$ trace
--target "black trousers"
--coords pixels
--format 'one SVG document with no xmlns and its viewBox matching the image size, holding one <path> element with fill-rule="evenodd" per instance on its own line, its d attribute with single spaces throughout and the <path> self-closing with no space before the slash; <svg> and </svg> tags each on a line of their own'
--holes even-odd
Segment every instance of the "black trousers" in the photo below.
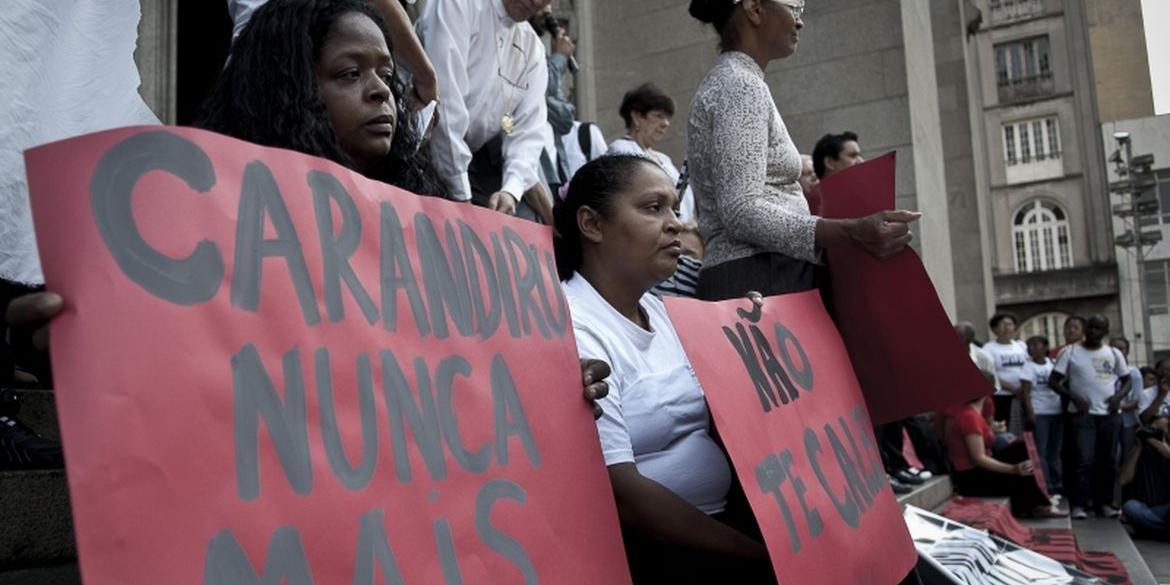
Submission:
<svg viewBox="0 0 1170 585">
<path fill-rule="evenodd" d="M 1013 402 L 1016 397 L 1008 395 L 1007 396 L 993 395 L 992 399 L 995 407 L 994 420 L 1007 424 L 1010 420 Z"/>
<path fill-rule="evenodd" d="M 711 301 L 727 300 L 745 296 L 748 291 L 756 291 L 767 297 L 816 289 L 818 282 L 816 265 L 776 253 L 763 253 L 710 266 L 704 266 L 699 277 L 696 294 L 699 299 Z"/>
<path fill-rule="evenodd" d="M 472 203 L 481 207 L 487 207 L 491 196 L 502 188 L 504 164 L 502 148 L 504 134 L 500 133 L 473 153 L 473 157 L 468 167 L 468 172 L 471 189 Z"/>
<path fill-rule="evenodd" d="M 949 467 L 944 449 L 931 422 L 924 416 L 914 416 L 876 427 L 875 431 L 883 464 L 887 472 L 891 473 L 908 468 L 909 464 L 903 456 L 904 436 L 908 435 L 916 453 L 924 468 L 934 474 L 948 473 Z"/>
<path fill-rule="evenodd" d="M 749 585 L 774 585 L 777 581 L 769 560 L 755 561 L 657 542 L 644 534 L 623 526 L 623 539 L 634 585 L 644 585 L 665 583 L 698 585 L 722 583 L 733 583 Z M 731 510 L 711 517 L 761 542 L 762 538 L 749 510 L 745 516 L 742 512 Z"/>
<path fill-rule="evenodd" d="M 1016 516 L 1026 516 L 1037 507 L 1049 504 L 1048 499 L 1040 489 L 1034 477 L 998 473 L 977 467 L 966 471 L 957 471 L 954 476 L 956 483 L 956 491 L 961 495 L 975 497 L 1009 497 L 1012 513 Z M 1019 463 L 1028 459 L 1027 447 L 1023 441 L 1017 441 L 1005 448 L 998 457 L 1002 462 L 1010 464 Z"/>
<path fill-rule="evenodd" d="M 1113 504 L 1113 485 L 1118 472 L 1116 459 L 1122 422 L 1120 414 L 1104 415 L 1074 414 L 1070 419 L 1074 440 L 1075 458 L 1076 464 L 1066 483 L 1072 505 L 1083 507 L 1094 506 L 1098 508 Z"/>
</svg>

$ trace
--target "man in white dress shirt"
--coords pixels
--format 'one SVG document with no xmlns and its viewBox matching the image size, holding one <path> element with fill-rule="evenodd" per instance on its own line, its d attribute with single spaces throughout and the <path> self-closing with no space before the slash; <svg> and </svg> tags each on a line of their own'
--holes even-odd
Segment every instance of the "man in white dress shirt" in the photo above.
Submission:
<svg viewBox="0 0 1170 585">
<path fill-rule="evenodd" d="M 438 124 L 430 143 L 435 168 L 444 180 L 450 196 L 513 215 L 523 194 L 538 183 L 547 117 L 545 94 L 548 82 L 547 64 L 544 45 L 526 21 L 550 4 L 552 0 L 429 0 L 415 27 L 436 70 L 441 96 Z"/>
</svg>

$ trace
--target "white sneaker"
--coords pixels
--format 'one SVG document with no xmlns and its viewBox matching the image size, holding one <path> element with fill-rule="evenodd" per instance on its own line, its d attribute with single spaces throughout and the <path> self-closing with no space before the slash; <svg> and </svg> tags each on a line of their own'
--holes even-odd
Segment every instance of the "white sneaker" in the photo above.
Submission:
<svg viewBox="0 0 1170 585">
<path fill-rule="evenodd" d="M 1088 515 L 1084 508 L 1079 506 L 1074 506 L 1071 511 L 1070 517 L 1075 520 L 1083 520 L 1088 518 Z"/>
<path fill-rule="evenodd" d="M 914 467 L 910 467 L 906 469 L 912 474 L 923 480 L 929 480 L 934 476 L 930 471 L 921 469 Z"/>
<path fill-rule="evenodd" d="M 1059 507 L 1062 502 L 1063 498 L 1060 494 L 1055 494 L 1050 497 L 1050 504 L 1054 507 Z"/>
<path fill-rule="evenodd" d="M 1113 507 L 1109 505 L 1101 506 L 1100 513 L 1101 517 L 1106 518 L 1116 518 L 1120 516 L 1120 511 Z"/>
</svg>

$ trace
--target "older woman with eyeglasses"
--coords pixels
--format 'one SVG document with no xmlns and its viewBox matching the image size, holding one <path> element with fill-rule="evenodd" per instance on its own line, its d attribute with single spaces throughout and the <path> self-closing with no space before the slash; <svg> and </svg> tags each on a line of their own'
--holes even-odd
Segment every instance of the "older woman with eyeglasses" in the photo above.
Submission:
<svg viewBox="0 0 1170 585">
<path fill-rule="evenodd" d="M 688 126 L 688 158 L 701 231 L 707 245 L 705 263 L 698 282 L 698 297 L 710 300 L 736 298 L 753 289 L 768 296 L 816 288 L 816 267 L 823 249 L 838 246 L 859 246 L 881 259 L 898 253 L 912 240 L 908 224 L 920 216 L 908 211 L 888 211 L 859 219 L 835 220 L 812 216 L 799 184 L 803 164 L 774 103 L 764 72 L 769 62 L 795 53 L 803 23 L 804 0 L 691 0 L 689 11 L 694 18 L 712 25 L 720 35 L 721 55 L 694 95 Z"/>
</svg>

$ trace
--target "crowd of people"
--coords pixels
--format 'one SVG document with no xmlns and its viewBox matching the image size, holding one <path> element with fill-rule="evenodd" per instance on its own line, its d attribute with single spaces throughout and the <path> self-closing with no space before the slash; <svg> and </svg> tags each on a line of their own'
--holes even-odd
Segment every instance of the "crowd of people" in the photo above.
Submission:
<svg viewBox="0 0 1170 585">
<path fill-rule="evenodd" d="M 863 161 L 857 134 L 827 133 L 806 156 L 794 145 L 764 77 L 768 64 L 797 51 L 804 0 L 690 0 L 689 14 L 718 33 L 721 54 L 695 94 L 686 126 L 686 159 L 679 165 L 655 148 L 670 127 L 676 103 L 658 87 L 646 83 L 628 91 L 619 108 L 626 133 L 608 144 L 594 123 L 578 121 L 563 79 L 574 66 L 575 45 L 549 11 L 552 0 L 428 0 L 414 21 L 398 0 L 229 0 L 236 34 L 229 60 L 204 107 L 200 127 L 240 139 L 326 158 L 368 177 L 425 196 L 438 196 L 553 225 L 558 268 L 571 309 L 586 399 L 596 403 L 597 425 L 635 581 L 774 583 L 766 550 L 709 415 L 705 398 L 659 296 L 666 294 L 718 300 L 806 291 L 823 285 L 824 249 L 851 245 L 884 260 L 908 247 L 917 213 L 895 209 L 856 219 L 821 218 L 818 180 Z M 1122 348 L 1102 344 L 1109 326 L 1095 316 L 1083 321 L 1084 338 L 1070 338 L 1052 362 L 1044 338 L 1016 341 L 1012 316 L 998 315 L 990 322 L 997 338 L 979 348 L 962 327 L 973 357 L 994 379 L 995 395 L 926 419 L 919 417 L 877 431 L 893 486 L 923 482 L 933 473 L 953 472 L 961 494 L 1009 493 L 1018 513 L 1060 513 L 1034 481 L 1032 469 L 1003 424 L 1018 405 L 1044 456 L 1043 470 L 1051 494 L 1063 494 L 1065 460 L 1077 466 L 1067 485 L 1075 517 L 1090 505 L 1110 516 L 1121 503 L 1113 493 L 1115 470 L 1123 455 L 1123 482 L 1135 495 L 1122 506 L 1133 526 L 1165 533 L 1167 508 L 1149 469 L 1170 456 L 1165 437 L 1170 363 L 1132 383 Z M 9 337 L 3 382 L 51 384 L 43 356 L 48 342 L 45 324 L 68 303 L 53 292 L 6 288 Z M 20 424 L 9 410 L 0 419 L 29 466 L 60 464 L 60 447 Z M 933 443 L 936 457 L 926 469 L 907 464 L 898 445 L 910 429 L 912 436 Z"/>
<path fill-rule="evenodd" d="M 964 322 L 955 327 L 968 346 L 971 357 L 995 387 L 990 404 L 971 425 L 962 426 L 964 435 L 983 434 L 987 454 L 1000 461 L 1021 461 L 1017 438 L 1029 432 L 1034 442 L 1041 474 L 1053 505 L 1067 508 L 1073 519 L 1086 519 L 1092 511 L 1103 518 L 1123 517 L 1138 534 L 1170 538 L 1170 482 L 1166 481 L 1170 466 L 1167 432 L 1170 413 L 1170 359 L 1140 368 L 1128 364 L 1129 341 L 1121 336 L 1110 337 L 1110 323 L 1104 315 L 1069 316 L 1064 323 L 1064 344 L 1054 348 L 1045 336 L 1033 336 L 1021 341 L 1016 334 L 1016 317 L 1002 312 L 991 317 L 989 325 L 993 338 L 981 345 L 974 340 L 974 326 Z M 1023 488 L 999 481 L 1000 492 L 1018 494 L 1021 502 L 1035 501 L 1034 481 Z M 991 463 L 980 467 L 994 472 L 1011 473 L 1008 469 Z M 1022 476 L 1030 473 L 1021 467 L 1016 469 Z M 958 489 L 965 490 L 960 476 Z M 1046 511 L 1061 513 L 1051 507 Z"/>
</svg>

